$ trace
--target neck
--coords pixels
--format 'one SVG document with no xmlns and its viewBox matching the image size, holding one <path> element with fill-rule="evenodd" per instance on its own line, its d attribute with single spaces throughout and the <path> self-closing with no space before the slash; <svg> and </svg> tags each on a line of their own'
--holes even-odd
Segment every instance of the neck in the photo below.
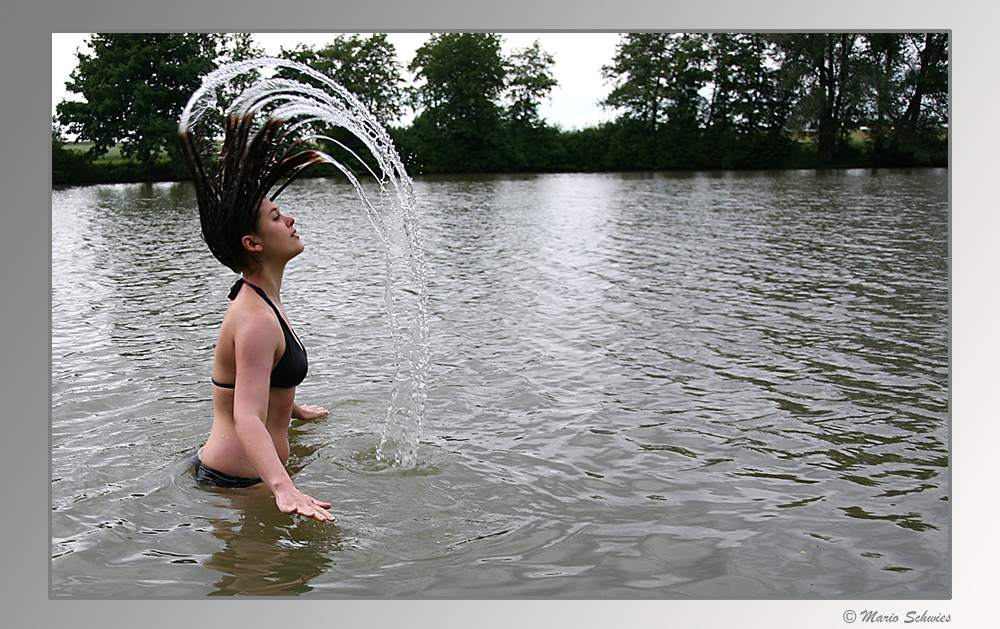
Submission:
<svg viewBox="0 0 1000 629">
<path fill-rule="evenodd" d="M 265 265 L 251 272 L 245 271 L 243 274 L 243 280 L 260 288 L 275 302 L 280 302 L 280 291 L 282 282 L 284 266 L 280 268 L 270 267 Z"/>
</svg>

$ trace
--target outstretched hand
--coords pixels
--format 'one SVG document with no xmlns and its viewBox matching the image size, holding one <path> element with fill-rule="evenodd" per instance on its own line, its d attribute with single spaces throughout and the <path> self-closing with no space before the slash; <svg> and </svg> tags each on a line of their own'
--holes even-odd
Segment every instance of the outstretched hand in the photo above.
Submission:
<svg viewBox="0 0 1000 629">
<path fill-rule="evenodd" d="M 317 406 L 307 405 L 298 405 L 297 409 L 297 413 L 293 413 L 293 417 L 296 419 L 305 420 L 311 420 L 321 418 L 328 415 L 328 411 L 325 409 Z"/>
<path fill-rule="evenodd" d="M 314 518 L 322 522 L 328 521 L 331 522 L 336 519 L 325 509 L 331 508 L 332 504 L 317 500 L 307 495 L 296 489 L 280 495 L 276 494 L 275 497 L 279 510 L 284 513 L 297 513 L 304 516 Z"/>
</svg>

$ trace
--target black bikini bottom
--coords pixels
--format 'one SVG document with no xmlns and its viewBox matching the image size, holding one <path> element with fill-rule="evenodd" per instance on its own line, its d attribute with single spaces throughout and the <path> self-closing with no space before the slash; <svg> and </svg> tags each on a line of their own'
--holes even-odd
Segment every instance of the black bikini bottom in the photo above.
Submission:
<svg viewBox="0 0 1000 629">
<path fill-rule="evenodd" d="M 194 475 L 195 479 L 199 484 L 227 488 L 246 488 L 261 483 L 263 479 L 254 477 L 255 478 L 237 476 L 225 473 L 208 466 L 202 463 L 197 452 L 193 456 L 192 461 L 194 468 Z"/>
</svg>

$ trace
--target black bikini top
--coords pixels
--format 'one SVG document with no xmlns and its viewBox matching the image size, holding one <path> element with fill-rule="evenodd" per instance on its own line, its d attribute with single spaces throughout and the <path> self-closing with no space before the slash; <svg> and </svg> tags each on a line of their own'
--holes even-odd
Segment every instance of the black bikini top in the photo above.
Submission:
<svg viewBox="0 0 1000 629">
<path fill-rule="evenodd" d="M 285 340 L 285 351 L 277 364 L 271 372 L 270 383 L 271 388 L 291 388 L 296 386 L 304 380 L 308 370 L 308 362 L 305 348 L 301 345 L 281 315 L 277 308 L 267 296 L 263 290 L 247 282 L 241 278 L 235 283 L 229 294 L 229 299 L 234 301 L 244 283 L 256 291 L 275 312 L 281 326 Z M 218 387 L 234 389 L 236 384 L 220 383 L 213 378 L 212 383 Z"/>
</svg>

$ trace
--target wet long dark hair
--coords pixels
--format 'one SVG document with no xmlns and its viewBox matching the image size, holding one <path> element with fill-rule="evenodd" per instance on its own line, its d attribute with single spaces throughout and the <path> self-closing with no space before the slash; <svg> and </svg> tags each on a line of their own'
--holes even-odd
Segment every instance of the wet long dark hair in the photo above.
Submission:
<svg viewBox="0 0 1000 629">
<path fill-rule="evenodd" d="M 253 130 L 254 112 L 243 115 L 231 115 L 226 118 L 224 140 L 216 158 L 215 141 L 183 130 L 178 133 L 186 165 L 191 175 L 197 198 L 203 237 L 213 255 L 223 264 L 238 274 L 261 264 L 242 244 L 243 236 L 256 233 L 259 206 L 268 193 L 282 178 L 286 179 L 271 197 L 271 201 L 296 177 L 308 167 L 324 161 L 320 153 L 309 149 L 298 151 L 300 142 L 286 143 L 282 133 L 283 120 L 268 116 L 258 130 Z"/>
</svg>

